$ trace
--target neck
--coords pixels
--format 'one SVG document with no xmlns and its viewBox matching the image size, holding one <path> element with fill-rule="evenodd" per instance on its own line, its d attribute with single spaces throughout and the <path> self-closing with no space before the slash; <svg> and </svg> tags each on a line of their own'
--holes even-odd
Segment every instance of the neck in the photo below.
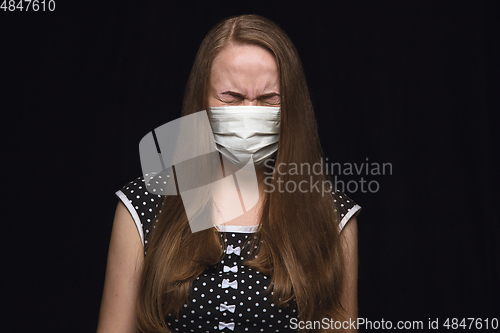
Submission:
<svg viewBox="0 0 500 333">
<path fill-rule="evenodd" d="M 239 170 L 236 166 L 225 160 L 223 162 L 223 173 L 226 180 L 217 188 L 214 202 L 215 206 L 214 223 L 216 224 L 248 226 L 258 225 L 261 219 L 262 209 L 266 195 L 265 190 L 266 186 L 264 181 L 266 176 L 264 173 L 266 169 L 263 167 L 253 171 Z M 235 179 L 238 183 L 236 190 L 234 184 Z M 255 185 L 256 178 L 258 187 L 256 192 Z M 238 170 L 237 177 L 234 176 Z"/>
</svg>

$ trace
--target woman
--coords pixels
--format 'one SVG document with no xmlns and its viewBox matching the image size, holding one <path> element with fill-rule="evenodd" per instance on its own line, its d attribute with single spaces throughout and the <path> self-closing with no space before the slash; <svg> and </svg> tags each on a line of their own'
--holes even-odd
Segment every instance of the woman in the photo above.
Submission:
<svg viewBox="0 0 500 333">
<path fill-rule="evenodd" d="M 116 193 L 122 201 L 117 207 L 110 244 L 105 285 L 98 328 L 98 332 L 156 332 L 210 332 L 218 330 L 240 332 L 281 332 L 305 328 L 299 322 L 328 319 L 342 321 L 357 317 L 357 228 L 356 215 L 360 208 L 339 191 L 324 193 L 323 189 L 307 185 L 293 191 L 285 190 L 282 184 L 327 183 L 326 175 L 296 172 L 296 165 L 313 165 L 321 161 L 321 152 L 314 115 L 305 79 L 297 52 L 287 36 L 274 22 L 256 15 L 244 15 L 224 20 L 212 29 L 201 44 L 187 85 L 182 116 L 208 109 L 218 149 L 222 154 L 225 177 L 239 169 L 229 162 L 233 156 L 217 140 L 217 114 L 226 115 L 235 110 L 245 117 L 247 111 L 258 124 L 258 114 L 263 110 L 278 117 L 275 124 L 278 130 L 267 134 L 279 136 L 279 145 L 262 144 L 267 153 L 255 163 L 260 194 L 257 204 L 242 215 L 215 227 L 192 233 L 180 196 L 162 197 L 148 193 L 143 178 L 132 182 Z M 320 327 L 326 332 L 333 328 L 333 324 Z"/>
</svg>

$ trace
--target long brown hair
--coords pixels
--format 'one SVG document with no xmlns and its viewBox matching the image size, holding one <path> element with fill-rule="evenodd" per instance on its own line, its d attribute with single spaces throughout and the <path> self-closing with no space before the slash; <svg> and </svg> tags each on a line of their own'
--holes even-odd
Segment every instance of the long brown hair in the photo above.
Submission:
<svg viewBox="0 0 500 333">
<path fill-rule="evenodd" d="M 339 219 L 335 211 L 333 198 L 320 190 L 284 192 L 275 191 L 266 194 L 259 226 L 253 241 L 260 246 L 245 264 L 272 277 L 273 301 L 277 306 L 287 306 L 292 301 L 296 302 L 301 320 L 319 320 L 325 317 L 340 319 L 344 313 L 340 303 L 344 274 L 344 267 L 339 230 Z M 327 178 L 323 175 L 282 172 L 291 165 L 305 163 L 310 166 L 321 162 L 322 153 L 319 141 L 314 113 L 302 67 L 296 49 L 284 31 L 273 22 L 257 15 L 244 15 L 226 19 L 211 29 L 200 46 L 187 85 L 182 112 L 183 116 L 209 108 L 207 100 L 212 62 L 219 52 L 230 43 L 258 45 L 270 51 L 276 58 L 280 72 L 281 122 L 278 152 L 275 159 L 275 165 L 284 165 L 278 174 L 275 168 L 271 183 L 277 188 L 278 180 L 284 184 L 291 182 L 298 184 L 302 181 L 322 184 Z M 140 329 L 145 332 L 169 332 L 164 318 L 167 314 L 178 314 L 182 306 L 187 300 L 192 283 L 208 265 L 216 264 L 223 255 L 221 237 L 215 227 L 192 234 L 180 196 L 165 197 L 156 227 L 149 240 L 140 281 L 139 294 L 136 310 Z"/>
</svg>

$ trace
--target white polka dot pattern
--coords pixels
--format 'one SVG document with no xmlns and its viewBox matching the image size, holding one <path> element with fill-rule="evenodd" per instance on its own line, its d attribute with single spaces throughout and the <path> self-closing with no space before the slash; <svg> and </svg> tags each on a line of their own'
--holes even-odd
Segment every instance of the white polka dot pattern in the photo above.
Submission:
<svg viewBox="0 0 500 333">
<path fill-rule="evenodd" d="M 295 303 L 286 308 L 278 308 L 272 301 L 272 287 L 270 287 L 270 277 L 252 269 L 243 264 L 244 260 L 249 254 L 249 246 L 243 245 L 252 237 L 253 233 L 227 232 L 221 232 L 225 247 L 223 259 L 218 265 L 209 266 L 193 283 L 188 303 L 184 305 L 179 317 L 167 316 L 166 320 L 169 327 L 173 332 L 211 332 L 215 331 L 254 332 L 290 332 L 295 331 L 290 328 L 290 318 L 297 318 L 297 309 Z"/>
</svg>

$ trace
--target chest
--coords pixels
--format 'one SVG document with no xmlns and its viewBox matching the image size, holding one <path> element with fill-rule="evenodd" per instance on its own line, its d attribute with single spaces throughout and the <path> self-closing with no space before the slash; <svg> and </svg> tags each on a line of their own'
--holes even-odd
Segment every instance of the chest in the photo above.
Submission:
<svg viewBox="0 0 500 333">
<path fill-rule="evenodd" d="M 230 233 L 225 233 L 225 244 L 224 257 L 217 265 L 208 267 L 193 283 L 189 298 L 189 302 L 183 306 L 179 318 L 167 317 L 166 320 L 169 327 L 173 332 L 211 332 L 219 330 L 229 332 L 293 332 L 290 328 L 290 320 L 296 317 L 297 311 L 296 307 L 280 308 L 273 303 L 272 298 L 273 294 L 270 277 L 250 268 L 243 263 L 245 258 L 249 255 L 249 245 L 245 243 L 249 237 L 253 237 L 251 233 Z"/>
</svg>

